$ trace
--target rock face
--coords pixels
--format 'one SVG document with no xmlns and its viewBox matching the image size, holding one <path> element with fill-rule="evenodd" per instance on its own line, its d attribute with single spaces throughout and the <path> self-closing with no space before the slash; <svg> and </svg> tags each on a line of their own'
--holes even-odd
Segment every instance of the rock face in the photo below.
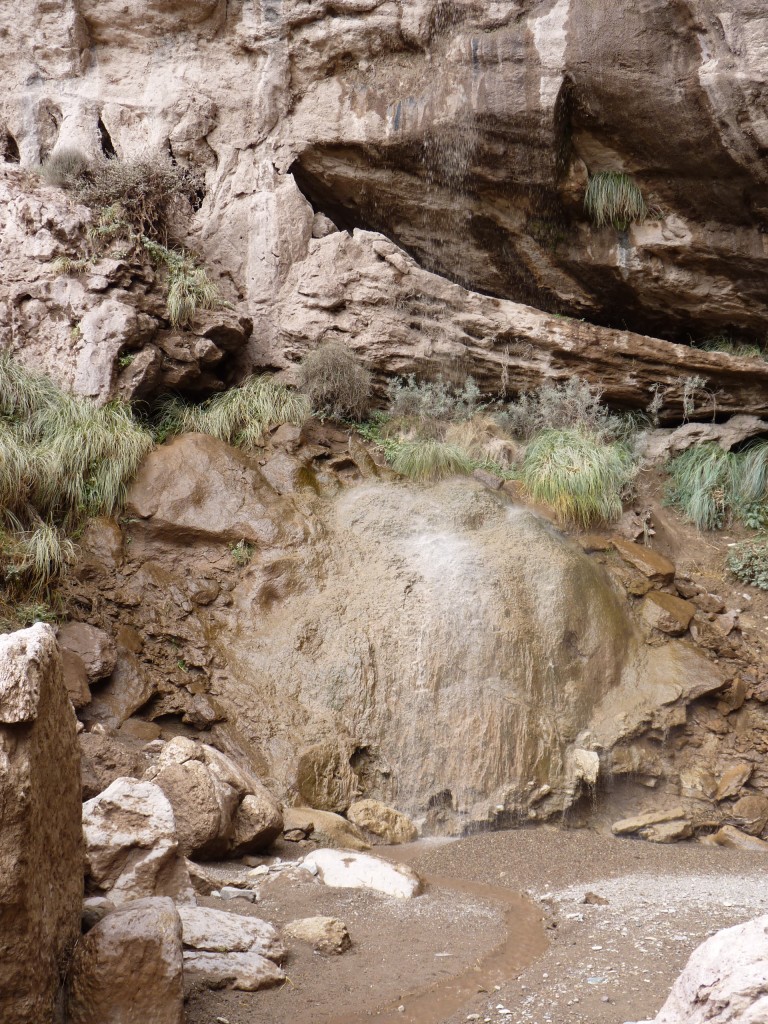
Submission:
<svg viewBox="0 0 768 1024">
<path fill-rule="evenodd" d="M 81 926 L 83 845 L 80 818 L 79 755 L 73 714 L 63 682 L 61 663 L 53 629 L 40 624 L 0 638 L 0 878 L 0 1018 L 4 1024 L 38 1024 L 56 1019 L 60 984 Z"/>
<path fill-rule="evenodd" d="M 154 1024 L 184 1024 L 182 937 L 181 922 L 173 902 L 170 898 L 139 899 L 112 911 L 79 940 L 71 968 L 68 1024 Z"/>
<path fill-rule="evenodd" d="M 719 408 L 765 410 L 768 372 L 759 362 L 701 353 L 626 333 L 626 329 L 684 340 L 731 331 L 763 339 L 766 314 L 763 230 L 767 201 L 761 150 L 767 135 L 760 97 L 764 83 L 765 18 L 747 1 L 720 17 L 702 0 L 664 7 L 625 0 L 599 8 L 587 0 L 533 0 L 526 4 L 446 4 L 440 0 L 342 0 L 334 6 L 290 0 L 274 5 L 200 3 L 190 11 L 147 2 L 125 6 L 68 0 L 31 35 L 19 27 L 39 13 L 35 0 L 4 14 L 0 130 L 2 232 L 4 343 L 85 394 L 147 394 L 160 387 L 203 389 L 220 385 L 238 348 L 241 367 L 284 363 L 307 340 L 330 335 L 370 351 L 369 363 L 385 370 L 474 371 L 485 384 L 507 380 L 514 389 L 546 375 L 565 378 L 578 367 L 627 404 L 646 405 L 654 382 L 669 388 L 670 411 L 680 416 L 680 378 L 703 376 Z M 131 161 L 150 151 L 206 175 L 199 210 L 185 210 L 182 232 L 219 276 L 224 298 L 239 304 L 179 337 L 169 326 L 152 270 L 121 259 L 103 260 L 79 276 L 57 274 L 52 261 L 60 255 L 80 256 L 90 217 L 53 188 L 39 186 L 26 171 L 50 153 L 69 147 Z M 639 186 L 651 211 L 644 221 L 621 229 L 593 227 L 583 210 L 588 177 L 604 171 L 627 172 Z M 610 325 L 605 331 L 534 313 L 530 306 Z M 171 33 L 174 51 L 164 62 L 153 60 L 157 37 Z M 258 83 L 258 102 L 238 87 L 245 80 Z M 146 97 L 164 95 L 162 109 Z"/>
<path fill-rule="evenodd" d="M 681 975 L 675 983 L 668 999 L 654 1020 L 646 1024 L 753 1024 L 768 1018 L 768 977 L 764 968 L 768 957 L 768 915 L 719 931 L 694 951 Z"/>
<path fill-rule="evenodd" d="M 107 895 L 114 904 L 121 905 L 140 898 L 155 896 L 170 896 L 179 903 L 194 902 L 189 876 L 179 850 L 172 807 L 160 788 L 152 783 L 125 777 L 117 779 L 99 795 L 83 805 L 83 832 L 85 836 L 88 886 L 96 893 Z"/>
</svg>

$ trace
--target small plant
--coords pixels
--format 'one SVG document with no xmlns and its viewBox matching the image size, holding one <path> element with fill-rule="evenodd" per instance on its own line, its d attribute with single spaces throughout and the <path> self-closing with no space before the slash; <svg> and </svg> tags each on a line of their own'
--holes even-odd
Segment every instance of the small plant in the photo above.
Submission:
<svg viewBox="0 0 768 1024">
<path fill-rule="evenodd" d="M 720 529 L 733 517 L 740 518 L 753 528 L 759 528 L 768 512 L 768 442 L 756 442 L 739 453 L 727 452 L 714 442 L 693 446 L 669 462 L 670 483 L 667 493 L 667 502 L 682 511 L 700 529 Z"/>
<path fill-rule="evenodd" d="M 386 450 L 391 464 L 395 471 L 418 482 L 437 481 L 454 475 L 465 475 L 472 472 L 473 463 L 464 450 L 456 445 L 432 439 L 417 439 L 390 443 Z"/>
<path fill-rule="evenodd" d="M 683 412 L 684 423 L 695 412 L 696 396 L 705 389 L 706 381 L 702 376 L 689 376 L 684 379 L 682 392 Z"/>
<path fill-rule="evenodd" d="M 42 180 L 49 186 L 69 189 L 77 187 L 87 173 L 90 163 L 87 157 L 80 151 L 76 149 L 63 147 L 50 155 L 37 170 Z"/>
<path fill-rule="evenodd" d="M 589 178 L 584 203 L 586 213 L 597 227 L 612 226 L 619 231 L 626 231 L 630 224 L 642 222 L 647 215 L 647 207 L 640 189 L 630 176 L 623 172 L 605 171 L 596 173 Z"/>
<path fill-rule="evenodd" d="M 535 392 L 523 392 L 517 400 L 510 403 L 498 417 L 498 422 L 515 436 L 522 439 L 528 439 L 545 429 L 578 429 L 605 440 L 623 437 L 631 425 L 623 418 L 612 413 L 602 402 L 602 390 L 577 377 L 561 384 L 543 384 Z"/>
<path fill-rule="evenodd" d="M 243 540 L 241 540 L 230 548 L 233 560 L 238 567 L 245 567 L 251 562 L 255 549 L 253 545 Z"/>
<path fill-rule="evenodd" d="M 764 590 L 768 590 L 768 538 L 764 537 L 758 540 L 744 541 L 734 546 L 730 551 L 727 558 L 728 569 L 743 583 L 755 586 Z"/>
<path fill-rule="evenodd" d="M 159 439 L 187 432 L 197 432 L 211 435 L 237 447 L 248 449 L 258 446 L 263 440 L 265 432 L 284 423 L 291 423 L 299 426 L 308 418 L 310 411 L 307 397 L 276 382 L 265 375 L 248 378 L 240 386 L 215 395 L 199 405 L 190 405 L 177 398 L 169 399 L 162 407 L 156 431 Z"/>
<path fill-rule="evenodd" d="M 752 344 L 735 340 L 726 335 L 718 335 L 707 339 L 693 346 L 703 351 L 723 353 L 735 357 L 768 360 L 768 352 L 757 344 Z"/>
<path fill-rule="evenodd" d="M 136 353 L 129 353 L 119 357 L 118 362 L 118 366 L 120 369 L 124 369 L 130 366 L 134 361 L 136 357 Z"/>
<path fill-rule="evenodd" d="M 622 514 L 622 499 L 635 473 L 629 450 L 621 443 L 608 444 L 577 429 L 542 431 L 528 446 L 522 468 L 523 487 L 533 501 L 550 506 L 561 521 L 587 527 L 596 522 L 611 522 Z"/>
<path fill-rule="evenodd" d="M 412 373 L 406 378 L 395 378 L 388 384 L 387 391 L 389 416 L 394 419 L 407 419 L 455 421 L 467 421 L 485 408 L 481 401 L 481 394 L 477 385 L 472 377 L 468 377 L 461 387 L 452 386 L 440 377 L 433 381 L 424 381 L 418 382 Z"/>
<path fill-rule="evenodd" d="M 307 395 L 314 411 L 320 416 L 338 420 L 347 418 L 360 421 L 364 416 L 368 407 L 372 377 L 354 353 L 340 343 L 330 341 L 304 357 L 299 368 L 299 386 Z"/>
<path fill-rule="evenodd" d="M 168 274 L 167 305 L 170 322 L 175 327 L 186 326 L 192 321 L 198 309 L 214 309 L 221 304 L 217 287 L 209 278 L 206 271 L 188 251 L 170 249 L 143 236 L 142 241 L 148 254 L 157 265 L 164 266 Z"/>
</svg>

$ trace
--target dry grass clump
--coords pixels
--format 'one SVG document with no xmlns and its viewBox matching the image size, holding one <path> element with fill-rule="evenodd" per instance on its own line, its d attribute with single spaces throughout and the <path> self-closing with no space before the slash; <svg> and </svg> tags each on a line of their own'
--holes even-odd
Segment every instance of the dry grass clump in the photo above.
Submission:
<svg viewBox="0 0 768 1024">
<path fill-rule="evenodd" d="M 595 437 L 575 429 L 543 430 L 527 447 L 522 470 L 523 487 L 533 501 L 550 506 L 562 522 L 573 523 L 585 528 L 599 522 L 611 522 L 622 514 L 622 499 L 635 473 L 630 451 L 620 443 L 606 444 Z"/>
<path fill-rule="evenodd" d="M 340 343 L 330 342 L 307 354 L 299 366 L 299 387 L 308 397 L 314 412 L 320 416 L 338 420 L 347 419 L 362 420 L 368 409 L 372 378 L 370 373 L 362 364 L 356 355 Z"/>
<path fill-rule="evenodd" d="M 168 275 L 167 298 L 167 307 L 168 317 L 172 326 L 179 327 L 187 326 L 193 319 L 198 309 L 217 309 L 221 304 L 218 288 L 210 279 L 205 269 L 200 265 L 192 254 L 183 250 L 174 250 L 154 242 L 145 237 L 143 241 L 145 249 L 156 264 L 164 267 Z"/>
<path fill-rule="evenodd" d="M 150 433 L 135 422 L 129 407 L 117 402 L 100 408 L 86 399 L 64 393 L 47 378 L 24 369 L 6 356 L 0 356 L 0 563 L 6 582 L 26 594 L 42 594 L 72 559 L 74 549 L 68 535 L 77 530 L 88 515 L 111 515 L 122 503 L 126 485 L 153 444 Z"/>
<path fill-rule="evenodd" d="M 472 461 L 464 450 L 457 445 L 433 439 L 417 439 L 403 441 L 395 445 L 391 451 L 390 460 L 393 470 L 418 482 L 431 482 L 441 480 L 451 476 L 470 473 L 474 467 Z"/>
<path fill-rule="evenodd" d="M 612 440 L 626 436 L 628 424 L 625 419 L 611 412 L 602 402 L 603 390 L 575 377 L 564 383 L 542 384 L 536 391 L 522 393 L 516 400 L 509 403 L 498 415 L 498 422 L 515 437 L 528 440 L 544 429 L 577 429 L 604 440 Z"/>
<path fill-rule="evenodd" d="M 617 230 L 624 231 L 633 223 L 642 222 L 649 213 L 640 188 L 628 174 L 621 172 L 605 171 L 596 173 L 589 178 L 584 201 L 585 210 L 595 226 L 600 227 L 611 225 Z"/>
<path fill-rule="evenodd" d="M 282 424 L 289 423 L 299 426 L 310 416 L 309 402 L 306 396 L 274 381 L 270 376 L 264 375 L 247 378 L 240 386 L 213 396 L 198 406 L 189 404 L 177 398 L 169 399 L 162 408 L 158 428 L 159 437 L 166 437 L 186 432 L 196 432 L 208 434 L 237 447 L 249 449 L 260 445 L 267 431 Z"/>
</svg>

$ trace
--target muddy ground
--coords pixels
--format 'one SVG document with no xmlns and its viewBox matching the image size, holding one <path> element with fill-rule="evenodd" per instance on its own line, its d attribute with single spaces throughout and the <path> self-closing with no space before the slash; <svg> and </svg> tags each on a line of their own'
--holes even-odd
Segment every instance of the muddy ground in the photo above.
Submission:
<svg viewBox="0 0 768 1024">
<path fill-rule="evenodd" d="M 543 827 L 480 835 L 451 842 L 427 841 L 390 851 L 398 859 L 406 859 L 429 880 L 427 893 L 413 900 L 399 900 L 360 891 L 327 889 L 315 879 L 289 872 L 263 888 L 257 904 L 238 899 L 227 903 L 227 909 L 263 917 L 280 924 L 297 917 L 327 914 L 346 921 L 354 947 L 341 957 L 322 956 L 295 944 L 285 966 L 290 981 L 278 989 L 254 993 L 196 991 L 189 994 L 187 1024 L 391 1024 L 459 1024 L 469 1019 L 492 1024 L 616 1024 L 654 1017 L 692 950 L 711 932 L 768 911 L 764 856 L 708 847 L 693 842 L 661 847 L 641 841 L 614 838 L 589 831 Z M 200 902 L 221 906 L 213 897 Z"/>
</svg>

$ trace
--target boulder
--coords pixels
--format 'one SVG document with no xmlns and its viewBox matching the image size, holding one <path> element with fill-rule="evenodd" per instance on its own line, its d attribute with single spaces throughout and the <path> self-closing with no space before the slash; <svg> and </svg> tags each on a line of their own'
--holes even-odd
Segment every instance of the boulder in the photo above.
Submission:
<svg viewBox="0 0 768 1024">
<path fill-rule="evenodd" d="M 176 541 L 202 540 L 222 544 L 234 544 L 244 541 L 259 547 L 300 543 L 304 537 L 304 526 L 289 499 L 278 494 L 261 474 L 257 464 L 241 452 L 213 437 L 201 434 L 186 434 L 156 449 L 144 461 L 129 491 L 126 509 L 153 535 Z"/>
<path fill-rule="evenodd" d="M 86 706 L 91 700 L 91 693 L 88 681 L 88 676 L 85 665 L 80 656 L 71 651 L 62 648 L 60 652 L 64 684 L 74 708 L 78 710 Z"/>
<path fill-rule="evenodd" d="M 182 926 L 184 948 L 206 952 L 257 953 L 277 962 L 285 956 L 285 948 L 274 925 L 260 919 L 231 912 L 201 907 L 179 907 Z"/>
<path fill-rule="evenodd" d="M 301 863 L 305 869 L 318 876 L 326 885 L 336 888 L 361 888 L 373 890 L 399 898 L 413 898 L 422 891 L 422 883 L 415 871 L 405 865 L 390 863 L 370 854 L 323 849 L 315 851 L 304 858 Z"/>
<path fill-rule="evenodd" d="M 82 717 L 85 721 L 102 723 L 117 728 L 148 702 L 155 692 L 156 682 L 151 672 L 135 654 L 121 649 L 116 665 L 109 679 L 92 690 L 91 701 Z"/>
<path fill-rule="evenodd" d="M 303 837 L 307 837 L 325 847 L 358 851 L 370 850 L 370 844 L 358 827 L 346 819 L 333 813 L 300 807 L 284 808 L 284 832 L 289 835 L 294 832 Z"/>
<path fill-rule="evenodd" d="M 387 843 L 394 844 L 408 843 L 417 838 L 418 830 L 411 820 L 404 814 L 376 800 L 370 799 L 364 799 L 352 803 L 347 811 L 347 818 L 359 827 L 384 839 Z"/>
<path fill-rule="evenodd" d="M 173 901 L 168 898 L 150 898 L 137 900 L 110 912 L 81 938 L 76 946 L 70 976 L 68 1024 L 173 1024 L 184 1024 L 182 934 L 181 923 Z"/>
<path fill-rule="evenodd" d="M 164 792 L 173 806 L 180 846 L 185 855 L 203 859 L 211 859 L 255 853 L 267 848 L 283 829 L 282 807 L 249 769 L 236 763 L 227 755 L 206 744 L 197 743 L 185 737 L 176 737 L 164 746 L 157 763 L 147 774 Z"/>
<path fill-rule="evenodd" d="M 728 767 L 720 777 L 714 795 L 714 799 L 719 802 L 725 799 L 736 796 L 749 779 L 754 768 L 753 764 L 749 762 L 740 762 Z"/>
<path fill-rule="evenodd" d="M 105 631 L 85 622 L 69 621 L 60 626 L 58 630 L 58 638 L 61 648 L 75 654 L 83 663 L 90 683 L 107 678 L 114 670 L 117 660 L 117 649 L 114 641 Z"/>
<path fill-rule="evenodd" d="M 644 834 L 647 830 L 659 825 L 682 822 L 685 818 L 685 812 L 682 806 L 676 806 L 668 810 L 649 811 L 633 817 L 614 822 L 611 828 L 614 835 L 629 835 L 637 833 Z"/>
<path fill-rule="evenodd" d="M 290 922 L 284 926 L 283 931 L 284 936 L 311 945 L 315 951 L 328 954 L 341 954 L 351 947 L 351 941 L 347 927 L 342 921 L 331 917 L 317 916 L 309 918 L 298 919 Z"/>
<path fill-rule="evenodd" d="M 768 824 L 768 798 L 761 793 L 750 792 L 736 801 L 730 809 L 728 815 L 730 823 L 753 836 L 761 836 Z"/>
<path fill-rule="evenodd" d="M 78 737 L 81 755 L 81 768 L 82 796 L 84 800 L 89 800 L 99 795 L 113 782 L 120 777 L 140 777 L 149 766 L 149 758 L 134 746 L 123 742 L 118 738 L 99 732 L 81 732 Z"/>
<path fill-rule="evenodd" d="M 5 1024 L 46 1024 L 53 1021 L 68 958 L 80 930 L 83 851 L 79 767 L 75 717 L 62 679 L 62 668 L 54 632 L 50 626 L 39 624 L 18 632 L 0 636 L 0 1019 Z"/>
<path fill-rule="evenodd" d="M 345 812 L 358 792 L 359 782 L 350 765 L 348 753 L 337 743 L 326 742 L 314 745 L 302 752 L 298 760 L 296 772 L 296 789 L 308 806 L 331 812 Z"/>
<path fill-rule="evenodd" d="M 768 915 L 719 931 L 695 950 L 675 983 L 667 1000 L 653 1021 L 643 1024 L 757 1024 L 768 1019 L 768 973 L 765 966 L 768 961 Z"/>
<path fill-rule="evenodd" d="M 190 980 L 217 988 L 228 986 L 238 990 L 252 992 L 282 983 L 286 977 L 282 969 L 272 961 L 255 952 L 231 953 L 209 952 L 193 950 L 184 950 L 184 975 Z"/>
<path fill-rule="evenodd" d="M 683 634 L 687 629 L 696 611 L 696 607 L 690 602 L 661 591 L 651 591 L 643 600 L 641 607 L 641 617 L 646 626 L 670 635 L 677 636 Z"/>
<path fill-rule="evenodd" d="M 624 560 L 648 579 L 655 583 L 666 585 L 673 581 L 675 573 L 675 567 L 669 560 L 647 547 L 631 542 L 619 537 L 613 537 L 612 542 L 615 549 Z"/>
<path fill-rule="evenodd" d="M 152 783 L 131 778 L 118 778 L 103 792 L 83 805 L 83 830 L 86 846 L 87 885 L 94 893 L 106 895 L 118 906 L 143 897 L 169 896 L 181 903 L 194 903 L 194 896 L 184 860 L 179 850 L 172 807 L 160 788 Z"/>
<path fill-rule="evenodd" d="M 768 853 L 768 842 L 754 836 L 746 834 L 733 826 L 725 825 L 708 838 L 713 845 L 750 852 Z"/>
</svg>

